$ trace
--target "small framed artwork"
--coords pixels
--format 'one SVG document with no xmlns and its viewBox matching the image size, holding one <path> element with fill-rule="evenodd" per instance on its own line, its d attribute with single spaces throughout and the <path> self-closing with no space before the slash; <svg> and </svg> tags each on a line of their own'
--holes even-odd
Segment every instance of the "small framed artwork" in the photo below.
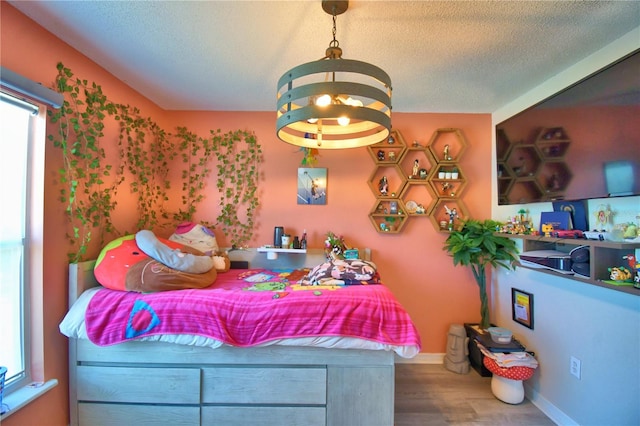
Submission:
<svg viewBox="0 0 640 426">
<path fill-rule="evenodd" d="M 297 204 L 308 205 L 325 205 L 327 198 L 327 168 L 298 168 L 297 191 Z"/>
<path fill-rule="evenodd" d="M 533 306 L 533 294 L 518 289 L 512 288 L 512 316 L 513 320 L 531 329 L 534 329 Z"/>
</svg>

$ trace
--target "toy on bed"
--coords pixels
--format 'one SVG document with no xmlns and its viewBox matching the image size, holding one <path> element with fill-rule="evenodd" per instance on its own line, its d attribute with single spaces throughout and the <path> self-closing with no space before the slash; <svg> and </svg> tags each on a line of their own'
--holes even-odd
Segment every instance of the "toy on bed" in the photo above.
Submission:
<svg viewBox="0 0 640 426">
<path fill-rule="evenodd" d="M 203 226 L 194 224 L 187 227 L 182 224 L 170 239 L 158 238 L 150 230 L 142 230 L 135 234 L 119 238 L 106 245 L 98 257 L 94 270 L 97 281 L 105 287 L 117 290 L 141 292 L 154 292 L 172 290 L 206 288 L 215 282 L 218 272 L 227 272 L 229 263 L 226 254 L 220 253 L 213 233 Z"/>
</svg>

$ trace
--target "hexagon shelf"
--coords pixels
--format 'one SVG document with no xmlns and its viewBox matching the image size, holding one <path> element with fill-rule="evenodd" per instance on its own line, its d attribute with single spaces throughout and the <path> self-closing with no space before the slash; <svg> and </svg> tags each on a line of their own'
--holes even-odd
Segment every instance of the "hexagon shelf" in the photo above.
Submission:
<svg viewBox="0 0 640 426">
<path fill-rule="evenodd" d="M 390 164 L 388 165 L 378 165 L 374 170 L 368 181 L 369 187 L 376 198 L 398 198 L 406 183 L 406 179 L 400 168 L 397 164 Z"/>
<path fill-rule="evenodd" d="M 440 165 L 436 173 L 431 177 L 429 182 L 433 190 L 438 197 L 451 198 L 459 198 L 466 185 L 466 179 L 461 169 L 457 166 Z"/>
<path fill-rule="evenodd" d="M 403 227 L 407 219 L 407 215 L 405 212 L 405 207 L 401 200 L 378 200 L 369 215 L 371 221 L 376 230 L 380 233 L 399 233 Z"/>
<path fill-rule="evenodd" d="M 437 202 L 430 216 L 430 218 L 435 229 L 441 232 L 448 232 L 454 229 L 458 229 L 461 225 L 463 221 L 469 219 L 469 214 L 465 204 L 460 199 L 440 198 Z"/>
<path fill-rule="evenodd" d="M 401 195 L 401 199 L 405 206 L 406 212 L 409 217 L 428 217 L 436 203 L 438 198 L 433 192 L 430 186 L 416 181 L 409 181 L 405 187 Z"/>
<path fill-rule="evenodd" d="M 416 181 L 426 183 L 428 178 L 433 171 L 437 163 L 431 154 L 431 152 L 425 147 L 412 147 L 407 148 L 400 162 L 401 169 L 409 181 Z"/>
<path fill-rule="evenodd" d="M 457 162 L 462 156 L 467 147 L 467 143 L 460 129 L 452 128 L 440 128 L 434 132 L 428 145 L 428 147 L 436 161 L 440 163 L 445 162 Z"/>
<path fill-rule="evenodd" d="M 403 137 L 399 131 L 393 130 L 390 135 L 389 138 L 383 141 L 367 147 L 367 149 L 373 160 L 377 164 L 395 164 L 399 162 L 406 149 L 406 144 Z"/>
</svg>

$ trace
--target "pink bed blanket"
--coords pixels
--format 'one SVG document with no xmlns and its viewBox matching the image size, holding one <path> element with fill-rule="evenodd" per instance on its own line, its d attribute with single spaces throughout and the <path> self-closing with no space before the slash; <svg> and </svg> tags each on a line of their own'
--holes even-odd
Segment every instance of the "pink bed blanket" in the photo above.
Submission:
<svg viewBox="0 0 640 426">
<path fill-rule="evenodd" d="M 230 345 L 244 347 L 262 344 L 276 339 L 324 336 L 355 337 L 390 345 L 420 347 L 420 337 L 408 314 L 385 285 L 307 286 L 297 284 L 295 272 L 279 272 L 263 270 L 232 270 L 219 275 L 214 285 L 206 289 L 180 290 L 144 294 L 106 289 L 99 290 L 91 299 L 85 317 L 88 336 L 93 343 L 103 346 L 115 344 L 145 336 L 164 334 L 185 334 L 209 337 Z"/>
</svg>

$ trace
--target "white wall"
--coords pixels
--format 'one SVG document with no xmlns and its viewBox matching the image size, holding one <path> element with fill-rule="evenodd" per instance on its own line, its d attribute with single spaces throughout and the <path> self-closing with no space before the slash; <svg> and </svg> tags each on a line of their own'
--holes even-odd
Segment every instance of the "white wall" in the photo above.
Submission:
<svg viewBox="0 0 640 426">
<path fill-rule="evenodd" d="M 604 425 L 640 425 L 640 297 L 522 268 L 514 272 L 500 271 L 493 276 L 492 310 L 492 322 L 510 329 L 527 348 L 535 352 L 541 366 L 535 376 L 526 383 L 527 397 L 559 424 Z M 633 31 L 502 108 L 493 114 L 494 125 L 549 96 L 640 47 L 640 26 Z M 529 329 L 513 321 L 511 313 L 511 287 L 532 293 L 534 297 L 534 330 Z M 589 206 L 605 203 L 627 215 L 640 214 L 640 196 L 616 200 L 591 200 Z M 496 163 L 493 164 L 492 217 L 504 221 L 524 206 L 497 206 Z M 582 361 L 582 376 L 579 380 L 568 373 L 571 355 Z M 538 203 L 525 206 L 533 218 L 539 217 L 539 212 L 552 210 L 550 203 Z"/>
</svg>

